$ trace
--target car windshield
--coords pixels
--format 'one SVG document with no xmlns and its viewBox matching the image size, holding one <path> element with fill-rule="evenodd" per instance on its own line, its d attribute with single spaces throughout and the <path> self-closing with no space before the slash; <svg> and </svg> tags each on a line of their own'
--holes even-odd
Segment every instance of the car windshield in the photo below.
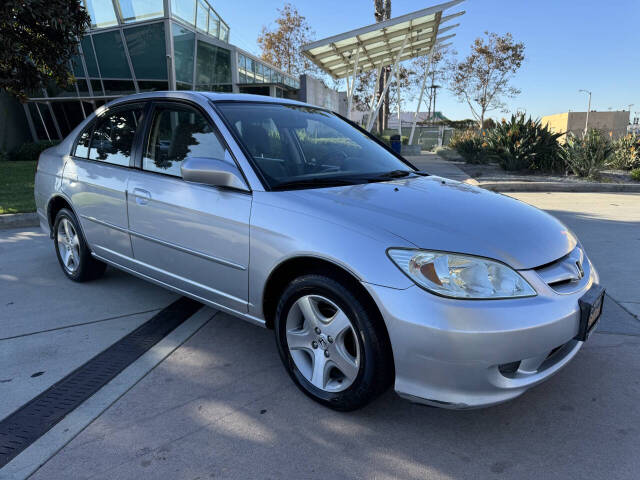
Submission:
<svg viewBox="0 0 640 480">
<path fill-rule="evenodd" d="M 221 102 L 216 105 L 252 157 L 254 162 L 271 189 L 279 190 L 336 186 L 388 180 L 410 175 L 414 170 L 359 130 L 330 112 L 310 107 L 293 105 L 261 103 Z"/>
</svg>

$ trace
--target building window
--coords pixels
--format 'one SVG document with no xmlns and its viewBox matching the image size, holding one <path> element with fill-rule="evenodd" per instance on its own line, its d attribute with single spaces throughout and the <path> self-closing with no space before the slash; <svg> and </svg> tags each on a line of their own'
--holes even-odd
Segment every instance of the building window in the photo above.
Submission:
<svg viewBox="0 0 640 480">
<path fill-rule="evenodd" d="M 202 2 L 198 0 L 197 7 L 196 27 L 200 30 L 204 32 L 208 32 L 208 6 Z"/>
<path fill-rule="evenodd" d="M 140 92 L 155 91 L 163 91 L 169 89 L 167 81 L 157 81 L 141 80 L 143 81 L 138 81 L 138 85 Z"/>
<path fill-rule="evenodd" d="M 118 24 L 112 0 L 83 0 L 91 19 L 91 28 L 101 28 L 116 25 Z"/>
<path fill-rule="evenodd" d="M 214 86 L 222 84 L 231 84 L 230 51 L 202 41 L 198 41 L 197 63 L 196 74 L 196 88 L 199 90 L 212 90 Z"/>
<path fill-rule="evenodd" d="M 174 15 L 192 25 L 195 25 L 195 20 L 196 4 L 195 0 L 172 0 L 171 7 Z"/>
<path fill-rule="evenodd" d="M 185 86 L 187 90 L 192 88 L 193 79 L 194 53 L 194 49 L 195 33 L 172 22 L 172 32 L 174 48 L 174 65 L 178 90 Z"/>
<path fill-rule="evenodd" d="M 93 35 L 93 39 L 101 73 L 103 78 L 132 78 L 128 63 L 126 59 L 121 37 L 119 31 L 111 31 Z"/>
<path fill-rule="evenodd" d="M 165 46 L 164 23 L 154 23 L 148 25 L 137 27 L 124 29 L 124 34 L 136 77 L 143 79 L 167 79 L 166 49 Z"/>
<path fill-rule="evenodd" d="M 99 121 L 92 135 L 89 151 L 89 157 L 90 159 L 123 166 L 129 166 L 133 141 L 138 126 L 139 126 L 143 110 L 143 105 L 136 105 L 138 106 L 121 109 L 113 113 L 107 115 Z"/>
<path fill-rule="evenodd" d="M 220 20 L 217 14 L 211 9 L 209 9 L 209 18 L 208 33 L 213 36 L 219 39 L 219 34 Z"/>
<path fill-rule="evenodd" d="M 229 39 L 229 28 L 222 22 L 220 22 L 220 32 L 219 39 L 223 41 L 228 43 Z"/>
<path fill-rule="evenodd" d="M 99 77 L 97 62 L 95 57 L 90 35 L 85 35 L 81 41 L 81 45 L 83 52 L 88 73 L 89 76 L 94 77 Z"/>
<path fill-rule="evenodd" d="M 104 79 L 103 82 L 106 96 L 117 95 L 124 95 L 128 94 L 135 93 L 135 86 L 132 80 L 110 80 Z"/>
<path fill-rule="evenodd" d="M 93 94 L 97 96 L 101 96 L 105 94 L 102 88 L 102 84 L 100 80 L 98 79 L 91 79 L 90 81 L 93 92 Z"/>
<path fill-rule="evenodd" d="M 123 22 L 127 23 L 161 17 L 164 16 L 163 0 L 119 0 L 120 13 L 121 13 Z"/>
</svg>

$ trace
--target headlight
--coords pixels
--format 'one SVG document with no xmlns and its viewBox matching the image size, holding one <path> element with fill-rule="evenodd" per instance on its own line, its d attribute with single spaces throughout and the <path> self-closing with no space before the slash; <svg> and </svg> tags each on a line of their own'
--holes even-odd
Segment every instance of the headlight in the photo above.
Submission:
<svg viewBox="0 0 640 480">
<path fill-rule="evenodd" d="M 388 249 L 388 255 L 397 266 L 418 285 L 434 293 L 448 297 L 471 299 L 491 299 L 536 296 L 536 292 L 527 281 L 514 270 L 502 263 L 479 257 L 435 251 L 402 249 Z"/>
</svg>

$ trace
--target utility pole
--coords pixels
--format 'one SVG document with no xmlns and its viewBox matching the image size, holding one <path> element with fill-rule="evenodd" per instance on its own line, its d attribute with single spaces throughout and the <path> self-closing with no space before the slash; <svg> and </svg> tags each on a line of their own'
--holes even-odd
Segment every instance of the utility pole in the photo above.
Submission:
<svg viewBox="0 0 640 480">
<path fill-rule="evenodd" d="M 583 136 L 586 136 L 588 129 L 588 125 L 589 115 L 591 107 L 591 102 L 592 92 L 587 90 L 581 89 L 580 88 L 579 92 L 583 92 L 588 94 L 588 106 L 586 114 L 586 119 L 584 132 Z"/>
</svg>

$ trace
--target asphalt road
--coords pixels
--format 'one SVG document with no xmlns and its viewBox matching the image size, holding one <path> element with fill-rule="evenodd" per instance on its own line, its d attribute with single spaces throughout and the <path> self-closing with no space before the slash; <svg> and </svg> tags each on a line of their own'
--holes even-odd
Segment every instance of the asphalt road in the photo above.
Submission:
<svg viewBox="0 0 640 480">
<path fill-rule="evenodd" d="M 637 454 L 640 437 L 640 321 L 631 314 L 640 305 L 639 288 L 634 275 L 640 268 L 640 221 L 640 195 L 613 194 L 530 194 L 513 195 L 554 213 L 579 235 L 610 293 L 598 332 L 593 335 L 572 363 L 553 378 L 511 402 L 483 410 L 453 411 L 417 406 L 399 398 L 391 391 L 360 411 L 345 414 L 330 411 L 309 400 L 293 386 L 279 362 L 272 333 L 217 312 L 197 332 L 132 387 L 34 474 L 33 479 L 101 478 L 108 479 L 302 478 L 513 479 L 637 479 L 640 475 L 640 458 Z M 58 271 L 49 242 L 33 233 L 0 233 L 0 312 L 26 299 L 6 324 L 30 337 L 37 337 L 44 311 L 57 312 L 56 301 L 48 298 L 59 290 L 67 314 L 74 318 L 75 310 L 82 308 Z M 115 308 L 104 293 L 107 286 L 129 302 L 124 310 L 136 313 L 171 302 L 171 295 L 114 271 L 104 280 L 87 285 L 81 296 L 92 299 L 92 312 Z M 46 342 L 23 344 L 22 350 L 37 358 Z M 23 263 L 42 248 L 37 266 L 27 268 Z M 58 332 L 79 326 L 64 327 L 63 315 L 55 315 Z M 0 391 L 0 399 L 14 394 L 14 388 Z M 17 339 L 0 340 L 1 351 Z M 147 299 L 144 307 L 137 306 L 136 298 Z"/>
</svg>

